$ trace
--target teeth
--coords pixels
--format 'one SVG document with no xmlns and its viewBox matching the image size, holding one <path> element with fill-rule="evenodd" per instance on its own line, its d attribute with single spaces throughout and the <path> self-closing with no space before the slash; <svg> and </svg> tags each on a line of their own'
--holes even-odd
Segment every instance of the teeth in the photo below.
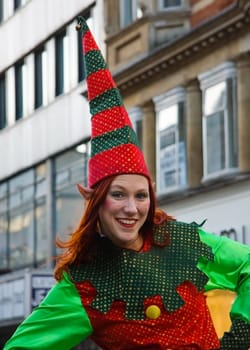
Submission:
<svg viewBox="0 0 250 350">
<path fill-rule="evenodd" d="M 118 220 L 122 223 L 127 224 L 132 224 L 136 222 L 136 220 L 128 220 L 124 219 L 120 220 L 122 219 Z"/>
</svg>

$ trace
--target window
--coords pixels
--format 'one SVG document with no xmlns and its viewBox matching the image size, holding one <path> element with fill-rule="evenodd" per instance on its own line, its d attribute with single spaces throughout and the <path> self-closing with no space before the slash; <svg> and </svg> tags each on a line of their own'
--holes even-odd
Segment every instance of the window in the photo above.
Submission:
<svg viewBox="0 0 250 350">
<path fill-rule="evenodd" d="M 21 5 L 22 1 L 20 0 L 14 0 L 14 8 L 15 12 L 20 6 L 21 8 Z"/>
<path fill-rule="evenodd" d="M 46 163 L 43 163 L 38 166 L 22 173 L 1 184 L 0 185 L 0 270 L 15 269 L 38 266 L 44 266 L 48 257 L 48 232 L 46 224 L 47 217 L 46 214 L 46 200 L 47 192 Z"/>
<path fill-rule="evenodd" d="M 120 23 L 122 28 L 123 28 L 129 25 L 133 22 L 138 18 L 142 17 L 142 13 L 141 9 L 139 5 L 139 1 L 137 0 L 120 0 Z"/>
<path fill-rule="evenodd" d="M 157 117 L 157 168 L 158 190 L 161 194 L 185 188 L 187 184 L 186 163 L 186 140 L 185 133 L 186 135 L 185 120 L 185 92 L 183 88 L 176 88 L 164 95 L 156 97 L 154 100 L 156 105 Z"/>
<path fill-rule="evenodd" d="M 89 143 L 84 143 L 74 148 L 55 158 L 55 186 L 56 208 L 56 231 L 62 239 L 68 239 L 70 234 L 76 227 L 83 212 L 83 201 L 77 190 L 76 185 L 77 183 L 86 184 L 87 174 L 87 163 L 89 156 Z"/>
<path fill-rule="evenodd" d="M 159 0 L 159 5 L 160 9 L 169 9 L 173 8 L 180 7 L 183 5 L 183 0 Z"/>
<path fill-rule="evenodd" d="M 0 0 L 0 23 L 3 21 L 4 17 L 4 13 L 3 10 L 4 12 L 3 0 Z"/>
<path fill-rule="evenodd" d="M 34 262 L 34 207 L 33 203 L 34 193 L 34 170 L 32 169 L 11 179 L 9 183 L 9 216 L 10 220 L 9 227 L 9 240 L 10 260 L 9 262 L 10 268 L 15 269 L 29 266 L 33 266 Z"/>
<path fill-rule="evenodd" d="M 82 50 L 82 33 L 81 31 L 77 31 L 78 41 L 78 82 L 80 82 L 84 80 L 86 75 L 85 71 L 84 62 L 84 58 Z"/>
<path fill-rule="evenodd" d="M 15 117 L 17 121 L 23 117 L 23 109 L 24 89 L 24 62 L 22 61 L 15 65 L 15 102 L 16 110 Z"/>
<path fill-rule="evenodd" d="M 48 235 L 46 223 L 47 222 L 46 207 L 46 202 L 47 180 L 47 170 L 46 163 L 43 163 L 36 167 L 35 176 L 35 262 L 36 266 L 43 266 L 46 262 L 48 256 L 47 249 L 49 237 Z"/>
<path fill-rule="evenodd" d="M 86 73 L 85 66 L 84 57 L 82 49 L 82 32 L 80 31 L 76 31 L 77 35 L 78 47 L 78 82 L 79 82 L 83 81 L 86 77 Z M 87 22 L 89 28 L 90 28 L 91 31 L 93 27 L 93 17 L 91 17 L 91 12 L 86 12 L 88 13 L 84 13 L 83 16 Z"/>
<path fill-rule="evenodd" d="M 142 146 L 142 112 L 140 108 L 139 107 L 135 107 L 131 109 L 128 112 L 133 125 L 133 127 L 137 135 L 138 140 L 140 145 Z"/>
<path fill-rule="evenodd" d="M 64 31 L 57 35 L 55 42 L 55 48 L 56 68 L 56 72 L 55 70 L 56 78 L 56 83 L 55 94 L 56 96 L 60 95 L 65 92 L 64 91 L 64 82 L 65 76 L 64 72 L 65 72 L 64 68 L 65 56 L 64 58 L 65 53 L 64 48 L 65 44 L 66 32 Z"/>
<path fill-rule="evenodd" d="M 8 265 L 8 251 L 7 246 L 8 240 L 7 242 L 8 222 L 8 213 L 7 208 L 8 202 L 7 198 L 8 192 L 7 185 L 7 183 L 0 184 L 0 201 L 1 205 L 0 206 L 0 271 L 3 270 L 7 269 Z"/>
<path fill-rule="evenodd" d="M 35 109 L 45 104 L 46 102 L 47 91 L 46 90 L 47 85 L 46 82 L 47 82 L 46 77 L 46 53 L 44 49 L 45 48 L 40 48 L 39 50 L 35 52 L 35 82 Z"/>
<path fill-rule="evenodd" d="M 233 63 L 228 62 L 212 70 L 201 75 L 200 77 L 203 96 L 203 138 L 204 160 L 204 178 L 206 179 L 220 175 L 226 172 L 235 171 L 237 164 L 237 107 L 236 88 L 237 83 L 236 78 L 236 70 Z"/>
<path fill-rule="evenodd" d="M 5 75 L 4 73 L 0 75 L 0 129 L 2 129 L 6 127 L 6 82 Z"/>
</svg>

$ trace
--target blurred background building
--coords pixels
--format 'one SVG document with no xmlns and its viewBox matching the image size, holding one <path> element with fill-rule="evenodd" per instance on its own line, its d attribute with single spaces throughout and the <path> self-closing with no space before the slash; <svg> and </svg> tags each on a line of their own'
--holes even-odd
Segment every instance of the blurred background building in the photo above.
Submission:
<svg viewBox="0 0 250 350">
<path fill-rule="evenodd" d="M 135 127 L 151 172 L 156 184 L 158 204 L 180 220 L 202 222 L 207 219 L 204 228 L 219 235 L 224 235 L 250 245 L 250 117 L 250 2 L 243 0 L 38 0 L 0 0 L 0 35 L 1 49 L 0 72 L 0 299 L 0 347 L 22 319 L 39 301 L 53 284 L 52 273 L 56 251 L 54 243 L 56 234 L 65 239 L 76 225 L 85 206 L 76 189 L 76 182 L 86 184 L 87 162 L 89 154 L 90 120 L 82 60 L 80 35 L 75 29 L 77 15 L 83 15 L 87 20 L 114 76 Z M 229 319 L 223 316 L 233 298 L 231 294 L 216 293 L 208 298 L 218 333 L 229 327 Z M 90 349 L 92 345 L 80 345 L 81 349 Z"/>
</svg>

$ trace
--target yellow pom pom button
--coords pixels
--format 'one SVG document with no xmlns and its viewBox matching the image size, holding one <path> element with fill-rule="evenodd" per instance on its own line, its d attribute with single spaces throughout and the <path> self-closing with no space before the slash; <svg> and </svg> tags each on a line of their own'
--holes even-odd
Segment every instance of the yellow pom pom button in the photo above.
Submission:
<svg viewBox="0 0 250 350">
<path fill-rule="evenodd" d="M 146 310 L 146 314 L 147 318 L 151 319 L 153 320 L 158 318 L 161 314 L 160 308 L 156 305 L 151 305 L 149 306 L 148 306 Z"/>
</svg>

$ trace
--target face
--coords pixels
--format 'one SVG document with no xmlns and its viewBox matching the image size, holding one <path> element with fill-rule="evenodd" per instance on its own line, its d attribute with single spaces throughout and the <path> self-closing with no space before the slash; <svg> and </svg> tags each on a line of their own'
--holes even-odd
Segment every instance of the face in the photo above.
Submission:
<svg viewBox="0 0 250 350">
<path fill-rule="evenodd" d="M 143 243 L 143 240 L 139 233 L 140 229 L 144 223 L 147 217 L 150 205 L 149 188 L 148 181 L 145 176 L 130 174 L 128 175 L 120 175 L 115 178 L 111 184 L 104 202 L 100 207 L 99 212 L 99 217 L 102 233 L 108 237 L 114 244 L 120 247 L 136 250 L 140 249 Z"/>
</svg>

